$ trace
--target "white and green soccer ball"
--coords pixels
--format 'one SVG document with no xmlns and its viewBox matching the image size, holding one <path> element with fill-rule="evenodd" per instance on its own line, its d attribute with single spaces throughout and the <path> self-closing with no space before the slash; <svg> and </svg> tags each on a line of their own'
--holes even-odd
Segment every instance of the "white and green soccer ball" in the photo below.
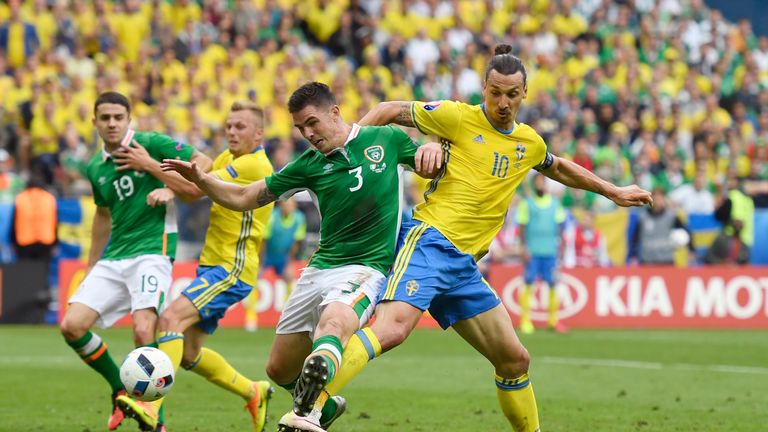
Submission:
<svg viewBox="0 0 768 432">
<path fill-rule="evenodd" d="M 142 347 L 134 350 L 127 355 L 120 368 L 120 377 L 126 391 L 132 398 L 143 401 L 154 401 L 164 396 L 172 387 L 174 380 L 174 368 L 170 359 L 164 352 L 156 348 Z"/>
</svg>

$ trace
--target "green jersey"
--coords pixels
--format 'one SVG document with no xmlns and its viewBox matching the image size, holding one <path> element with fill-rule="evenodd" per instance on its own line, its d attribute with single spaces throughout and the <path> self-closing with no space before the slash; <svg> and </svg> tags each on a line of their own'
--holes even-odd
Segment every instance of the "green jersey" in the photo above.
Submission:
<svg viewBox="0 0 768 432">
<path fill-rule="evenodd" d="M 87 177 L 91 183 L 96 206 L 109 208 L 112 220 L 112 228 L 110 240 L 101 259 L 111 260 L 128 258 L 150 254 L 159 254 L 175 258 L 177 234 L 176 216 L 172 206 L 162 206 L 151 207 L 146 204 L 147 195 L 155 189 L 164 187 L 163 183 L 151 175 L 144 172 L 130 170 L 118 171 L 116 165 L 109 154 L 103 150 L 91 159 L 86 169 Z M 190 146 L 181 144 L 166 135 L 154 132 L 134 132 L 129 129 L 126 142 L 133 140 L 145 148 L 152 158 L 159 160 L 166 158 L 189 160 L 195 150 Z"/>
<path fill-rule="evenodd" d="M 266 178 L 266 185 L 273 194 L 280 197 L 288 196 L 300 190 L 308 190 L 313 196 L 322 217 L 319 246 L 308 266 L 325 269 L 352 264 L 366 265 L 386 275 L 392 265 L 401 218 L 401 164 L 413 167 L 417 147 L 406 133 L 393 126 L 374 127 L 353 125 L 353 129 L 343 148 L 335 150 L 326 156 L 315 149 L 309 149 L 297 159 L 287 165 L 278 173 Z"/>
</svg>

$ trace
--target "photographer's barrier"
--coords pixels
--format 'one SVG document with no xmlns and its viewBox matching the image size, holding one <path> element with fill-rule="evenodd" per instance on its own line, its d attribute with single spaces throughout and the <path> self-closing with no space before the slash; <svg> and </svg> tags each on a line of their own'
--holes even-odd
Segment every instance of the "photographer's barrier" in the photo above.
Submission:
<svg viewBox="0 0 768 432">
<path fill-rule="evenodd" d="M 768 328 L 768 267 L 700 267 L 683 269 L 671 267 L 615 267 L 617 268 L 569 269 L 560 272 L 557 288 L 560 306 L 559 316 L 567 326 L 574 327 L 612 328 Z M 260 327 L 274 327 L 287 297 L 286 285 L 271 272 L 260 275 L 258 309 Z M 488 280 L 495 289 L 516 323 L 519 312 L 518 298 L 523 285 L 521 267 L 497 265 L 491 268 Z M 67 298 L 76 290 L 84 276 L 85 264 L 78 261 L 62 261 L 60 272 L 60 318 L 65 310 Z M 196 263 L 175 263 L 171 298 L 175 298 L 194 277 Z M 538 285 L 531 301 L 533 321 L 545 322 L 547 317 L 547 287 Z M 231 308 L 220 325 L 240 327 L 244 322 L 244 308 L 241 303 Z M 437 326 L 434 321 L 426 316 L 419 325 L 429 327 Z M 297 275 L 303 263 L 296 263 Z"/>
</svg>

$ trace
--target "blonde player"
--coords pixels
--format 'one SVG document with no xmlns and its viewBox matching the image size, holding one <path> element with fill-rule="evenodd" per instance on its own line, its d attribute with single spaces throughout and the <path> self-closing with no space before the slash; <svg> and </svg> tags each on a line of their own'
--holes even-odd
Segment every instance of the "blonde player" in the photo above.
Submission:
<svg viewBox="0 0 768 432">
<path fill-rule="evenodd" d="M 159 325 L 159 348 L 168 354 L 177 369 L 179 365 L 204 377 L 213 383 L 243 398 L 252 417 L 255 432 L 261 432 L 264 426 L 268 401 L 273 390 L 268 381 L 251 381 L 236 370 L 217 352 L 203 346 L 208 336 L 216 330 L 218 323 L 230 306 L 240 301 L 251 292 L 257 281 L 258 253 L 264 230 L 272 210 L 271 204 L 257 210 L 233 211 L 214 203 L 211 209 L 209 225 L 197 272 L 197 277 L 161 315 Z M 264 115 L 260 108 L 248 102 L 237 102 L 232 105 L 225 127 L 230 148 L 215 159 L 211 175 L 225 182 L 244 186 L 263 179 L 272 174 L 273 169 L 262 147 Z M 139 422 L 141 430 L 153 431 L 157 424 L 157 412 L 163 400 L 150 403 L 138 402 L 126 396 L 119 396 L 116 403 Z"/>
</svg>

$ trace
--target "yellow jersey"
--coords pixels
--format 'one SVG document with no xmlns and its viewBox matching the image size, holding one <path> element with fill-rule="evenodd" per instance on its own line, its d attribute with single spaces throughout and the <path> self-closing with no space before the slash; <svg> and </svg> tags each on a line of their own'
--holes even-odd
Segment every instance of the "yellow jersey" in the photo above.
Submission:
<svg viewBox="0 0 768 432">
<path fill-rule="evenodd" d="M 431 183 L 425 194 L 425 202 L 417 206 L 414 213 L 414 218 L 433 226 L 461 251 L 478 259 L 485 255 L 492 240 L 500 229 L 514 193 L 529 171 L 549 160 L 545 142 L 529 125 L 514 122 L 512 130 L 497 130 L 486 117 L 483 105 L 472 105 L 451 101 L 434 102 L 413 102 L 411 108 L 413 122 L 422 133 L 438 137 L 445 151 L 445 167 Z"/>
<path fill-rule="evenodd" d="M 259 264 L 259 251 L 263 235 L 271 215 L 273 203 L 255 210 L 240 212 L 227 209 L 213 202 L 210 214 L 210 220 L 199 262 L 201 266 L 221 266 L 236 276 L 243 282 L 252 286 L 256 286 Z M 212 174 L 225 181 L 244 186 L 272 175 L 274 169 L 260 145 L 253 152 L 236 158 L 227 150 L 222 153 L 214 160 Z"/>
</svg>

